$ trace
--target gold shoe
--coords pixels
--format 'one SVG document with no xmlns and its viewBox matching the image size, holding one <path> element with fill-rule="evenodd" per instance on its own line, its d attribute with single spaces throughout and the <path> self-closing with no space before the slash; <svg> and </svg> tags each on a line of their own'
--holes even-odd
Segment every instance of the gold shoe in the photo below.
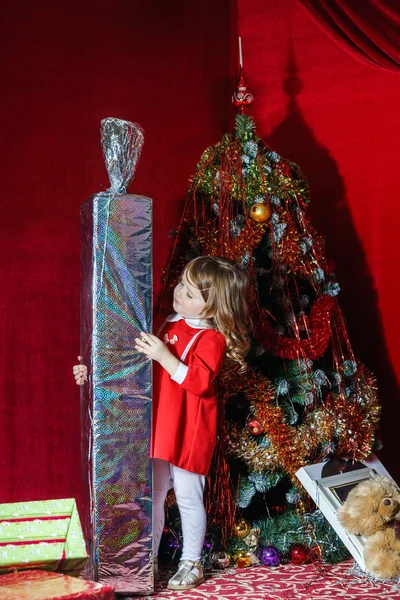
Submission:
<svg viewBox="0 0 400 600">
<path fill-rule="evenodd" d="M 191 590 L 205 581 L 204 574 L 201 562 L 199 561 L 182 560 L 180 561 L 177 573 L 169 580 L 167 587 L 170 590 Z"/>
</svg>

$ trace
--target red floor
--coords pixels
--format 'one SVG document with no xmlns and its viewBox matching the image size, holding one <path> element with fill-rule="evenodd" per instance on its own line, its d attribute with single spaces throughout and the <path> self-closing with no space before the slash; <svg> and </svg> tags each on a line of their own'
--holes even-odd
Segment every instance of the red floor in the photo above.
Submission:
<svg viewBox="0 0 400 600">
<path fill-rule="evenodd" d="M 388 583 L 371 581 L 365 576 L 355 574 L 353 570 L 354 565 L 353 561 L 347 561 L 336 565 L 325 565 L 318 567 L 312 564 L 300 566 L 288 565 L 273 568 L 263 567 L 255 567 L 244 569 L 230 569 L 210 575 L 204 584 L 193 590 L 185 592 L 173 592 L 166 589 L 167 578 L 170 573 L 162 573 L 160 582 L 156 586 L 155 594 L 141 599 L 146 600 L 172 599 L 177 598 L 183 600 L 229 600 L 233 599 L 242 600 L 310 600 L 314 598 L 320 600 L 332 600 L 332 598 L 342 598 L 348 600 L 371 599 L 400 600 L 400 591 L 396 581 Z"/>
</svg>

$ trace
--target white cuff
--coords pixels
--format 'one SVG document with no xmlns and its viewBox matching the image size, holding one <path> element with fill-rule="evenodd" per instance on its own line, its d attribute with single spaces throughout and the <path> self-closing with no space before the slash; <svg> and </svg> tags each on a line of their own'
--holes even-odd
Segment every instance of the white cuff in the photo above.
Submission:
<svg viewBox="0 0 400 600">
<path fill-rule="evenodd" d="M 179 384 L 183 384 L 182 383 L 186 377 L 188 370 L 188 366 L 183 364 L 184 363 L 180 362 L 175 372 L 171 377 L 171 379 Z"/>
</svg>

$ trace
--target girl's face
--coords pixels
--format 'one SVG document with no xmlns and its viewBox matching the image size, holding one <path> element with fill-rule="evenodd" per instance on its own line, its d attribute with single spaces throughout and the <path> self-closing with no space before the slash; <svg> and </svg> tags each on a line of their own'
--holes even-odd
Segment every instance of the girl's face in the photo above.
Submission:
<svg viewBox="0 0 400 600">
<path fill-rule="evenodd" d="M 175 288 L 174 292 L 173 309 L 185 318 L 200 318 L 205 307 L 205 302 L 198 288 L 197 288 L 187 280 L 186 273 L 184 272 L 181 280 Z"/>
</svg>

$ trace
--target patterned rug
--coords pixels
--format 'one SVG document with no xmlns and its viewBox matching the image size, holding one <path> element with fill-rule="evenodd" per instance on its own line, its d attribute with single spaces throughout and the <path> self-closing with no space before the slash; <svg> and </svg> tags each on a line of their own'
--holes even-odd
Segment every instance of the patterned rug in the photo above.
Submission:
<svg viewBox="0 0 400 600">
<path fill-rule="evenodd" d="M 174 573 L 169 571 L 161 572 L 161 580 L 157 582 L 154 595 L 140 598 L 143 600 L 160 600 L 164 599 L 197 600 L 310 600 L 331 600 L 335 598 L 350 600 L 368 599 L 400 600 L 400 588 L 396 581 L 390 582 L 380 582 L 368 577 L 359 571 L 353 561 L 349 560 L 336 565 L 316 565 L 312 564 L 297 566 L 290 564 L 273 568 L 260 566 L 243 569 L 235 568 L 209 573 L 205 583 L 194 590 L 183 592 L 174 592 L 166 589 L 168 578 Z"/>
</svg>

